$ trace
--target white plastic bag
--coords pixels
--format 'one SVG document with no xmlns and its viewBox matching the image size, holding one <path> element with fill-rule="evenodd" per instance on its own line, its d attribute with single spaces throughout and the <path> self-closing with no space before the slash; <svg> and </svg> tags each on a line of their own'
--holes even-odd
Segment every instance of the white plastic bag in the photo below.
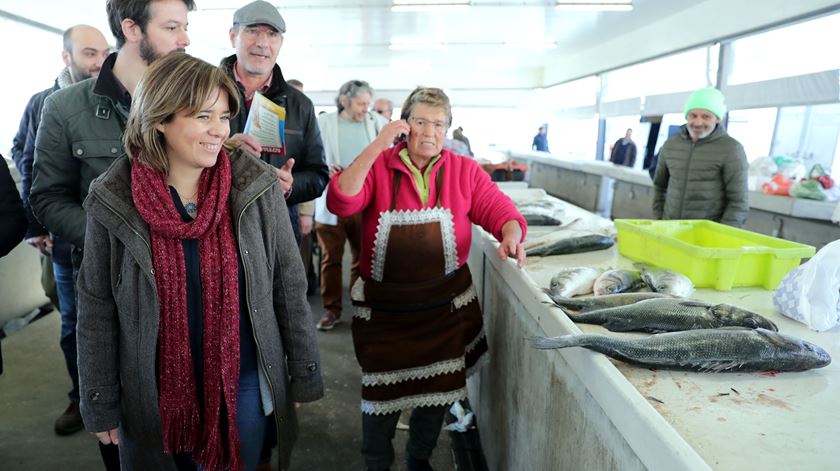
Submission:
<svg viewBox="0 0 840 471">
<path fill-rule="evenodd" d="M 784 277 L 772 298 L 774 307 L 784 315 L 807 325 L 817 331 L 828 330 L 840 324 L 840 262 L 840 240 L 827 244 L 809 261 L 793 270 Z"/>
</svg>

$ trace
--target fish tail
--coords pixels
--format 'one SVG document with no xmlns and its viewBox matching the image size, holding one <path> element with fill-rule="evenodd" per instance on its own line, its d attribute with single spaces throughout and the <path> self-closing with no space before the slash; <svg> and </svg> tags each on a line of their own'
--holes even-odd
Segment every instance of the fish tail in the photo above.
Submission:
<svg viewBox="0 0 840 471">
<path fill-rule="evenodd" d="M 556 337 L 535 336 L 530 339 L 532 347 L 538 349 L 557 349 L 585 345 L 586 342 L 582 339 L 586 335 L 565 335 Z"/>
</svg>

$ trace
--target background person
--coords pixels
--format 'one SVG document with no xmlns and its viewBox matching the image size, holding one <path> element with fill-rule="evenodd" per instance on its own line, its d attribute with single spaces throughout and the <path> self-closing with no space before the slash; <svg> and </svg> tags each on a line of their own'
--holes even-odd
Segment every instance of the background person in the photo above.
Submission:
<svg viewBox="0 0 840 471">
<path fill-rule="evenodd" d="M 547 139 L 547 132 L 545 126 L 540 126 L 537 135 L 534 136 L 532 143 L 532 150 L 544 152 L 549 152 L 548 144 Z"/>
<path fill-rule="evenodd" d="M 373 110 L 389 122 L 392 120 L 393 108 L 393 104 L 391 100 L 386 98 L 380 98 L 374 101 Z"/>
<path fill-rule="evenodd" d="M 286 464 L 297 432 L 293 402 L 314 401 L 323 395 L 317 346 L 305 296 L 305 280 L 278 179 L 272 168 L 240 148 L 229 155 L 221 146 L 229 136 L 229 119 L 239 111 L 235 86 L 219 68 L 185 54 L 171 54 L 151 65 L 138 86 L 124 137 L 126 155 L 94 182 L 85 203 L 87 226 L 84 261 L 79 276 L 79 311 L 78 338 L 82 414 L 86 427 L 105 443 L 118 443 L 123 469 L 171 469 L 195 463 L 206 469 L 254 469 L 260 456 L 269 415 L 273 410 L 280 434 L 281 462 Z"/>
<path fill-rule="evenodd" d="M 614 143 L 609 160 L 614 164 L 621 165 L 633 168 L 635 163 L 637 152 L 637 148 L 631 137 L 632 137 L 632 129 L 628 128 L 624 137 L 619 139 Z"/>
<path fill-rule="evenodd" d="M 331 178 L 352 162 L 378 135 L 387 121 L 379 115 L 369 111 L 373 90 L 366 81 L 352 80 L 341 85 L 336 100 L 337 111 L 318 116 L 318 124 L 321 131 Z M 320 285 L 324 314 L 317 324 L 317 329 L 325 331 L 331 330 L 340 320 L 342 315 L 342 262 L 345 244 L 349 243 L 351 254 L 351 287 L 359 276 L 359 259 L 361 239 L 361 215 L 357 214 L 346 217 L 335 216 L 327 207 L 327 190 L 316 201 L 316 233 L 321 250 L 321 281 Z"/>
<path fill-rule="evenodd" d="M 501 241 L 498 252 L 501 259 L 514 258 L 521 267 L 526 259 L 521 245 L 527 225 L 509 198 L 503 194 L 474 160 L 441 148 L 452 119 L 449 99 L 441 89 L 419 87 L 409 95 L 401 110 L 401 119 L 387 124 L 377 138 L 330 185 L 327 204 L 339 217 L 362 213 L 362 277 L 351 289 L 356 310 L 352 326 L 355 351 L 362 370 L 362 404 L 363 454 L 369 470 L 389 469 L 394 459 L 392 440 L 401 409 L 415 407 L 411 415 L 407 451 L 408 469 L 429 469 L 428 460 L 436 444 L 446 409 L 454 402 L 466 398 L 466 377 L 476 370 L 487 347 L 480 310 L 467 262 L 471 240 L 471 223 L 479 224 Z M 391 148 L 392 141 L 402 134 L 408 139 Z"/>
<path fill-rule="evenodd" d="M 653 182 L 654 186 L 653 212 L 656 219 L 706 219 L 738 227 L 744 226 L 749 211 L 748 196 L 748 164 L 743 146 L 736 140 L 729 136 L 721 124 L 721 120 L 727 112 L 723 94 L 715 88 L 705 88 L 696 91 L 690 95 L 686 102 L 684 111 L 687 123 L 680 128 L 680 132 L 667 140 L 660 150 Z"/>
</svg>

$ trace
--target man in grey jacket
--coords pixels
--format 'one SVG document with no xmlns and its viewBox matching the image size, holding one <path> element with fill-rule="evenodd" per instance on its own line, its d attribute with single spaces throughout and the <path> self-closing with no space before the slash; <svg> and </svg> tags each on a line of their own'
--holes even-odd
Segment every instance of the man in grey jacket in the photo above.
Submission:
<svg viewBox="0 0 840 471">
<path fill-rule="evenodd" d="M 30 203 L 34 214 L 50 233 L 67 241 L 74 246 L 72 254 L 75 280 L 81 260 L 86 228 L 85 212 L 82 206 L 91 182 L 108 168 L 123 152 L 122 137 L 134 90 L 143 73 L 151 62 L 175 50 L 183 51 L 189 43 L 187 32 L 187 13 L 195 8 L 194 0 L 108 0 L 105 4 L 111 30 L 117 41 L 118 50 L 106 59 L 97 77 L 54 92 L 45 101 L 35 143 L 35 155 Z M 107 469 L 119 469 L 115 462 L 116 446 L 101 449 Z M 66 326 L 72 338 L 69 343 L 76 344 L 76 326 L 74 318 L 71 326 Z M 78 398 L 71 401 L 70 408 L 78 413 Z"/>
<path fill-rule="evenodd" d="M 721 120 L 726 112 L 723 93 L 714 88 L 704 88 L 690 94 L 685 106 L 686 124 L 681 127 L 680 133 L 667 140 L 659 152 L 659 160 L 653 182 L 655 191 L 653 205 L 655 219 L 706 219 L 737 227 L 744 226 L 749 209 L 747 190 L 748 164 L 743 147 L 738 141 L 728 135 L 721 125 Z"/>
</svg>

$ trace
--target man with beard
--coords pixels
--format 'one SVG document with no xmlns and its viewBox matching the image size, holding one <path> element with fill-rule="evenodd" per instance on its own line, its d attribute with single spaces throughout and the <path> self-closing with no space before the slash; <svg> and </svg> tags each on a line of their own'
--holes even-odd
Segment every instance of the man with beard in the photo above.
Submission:
<svg viewBox="0 0 840 471">
<path fill-rule="evenodd" d="M 22 198 L 28 221 L 25 241 L 40 251 L 42 260 L 42 286 L 54 304 L 61 311 L 62 327 L 61 346 L 73 387 L 69 394 L 71 404 L 55 422 L 54 431 L 59 435 L 68 435 L 81 430 L 83 426 L 78 407 L 78 372 L 76 366 L 75 337 L 64 330 L 75 324 L 76 311 L 75 302 L 75 290 L 72 278 L 72 264 L 70 258 L 71 245 L 60 238 L 52 238 L 47 230 L 35 219 L 28 201 L 31 187 L 35 142 L 44 101 L 55 91 L 89 78 L 98 76 L 104 61 L 111 50 L 104 36 L 98 29 L 85 25 L 76 25 L 64 31 L 62 58 L 66 66 L 58 76 L 53 86 L 32 96 L 26 108 L 15 143 L 20 140 L 24 143 L 16 163 L 22 178 Z"/>
<path fill-rule="evenodd" d="M 36 139 L 32 190 L 29 198 L 34 214 L 50 233 L 72 244 L 73 280 L 74 284 L 83 254 L 86 218 L 82 205 L 91 182 L 109 167 L 111 163 L 123 154 L 122 138 L 133 92 L 143 73 L 152 61 L 174 51 L 182 51 L 190 44 L 187 32 L 187 13 L 195 8 L 194 0 L 107 0 L 106 7 L 110 29 L 116 39 L 118 51 L 109 55 L 103 64 L 97 78 L 55 92 L 46 99 Z M 76 318 L 62 320 L 62 343 L 73 347 L 72 357 L 75 358 Z M 116 445 L 106 443 L 100 447 L 107 469 L 119 469 Z M 71 398 L 70 413 L 78 410 L 78 398 Z"/>
<path fill-rule="evenodd" d="M 726 112 L 723 93 L 714 88 L 705 88 L 696 91 L 689 96 L 684 108 L 687 123 L 681 127 L 680 132 L 666 141 L 659 153 L 659 160 L 654 177 L 654 193 L 653 210 L 656 219 L 706 219 L 737 227 L 744 226 L 749 209 L 747 189 L 748 164 L 743 146 L 736 140 L 728 135 L 720 122 Z"/>
<path fill-rule="evenodd" d="M 286 29 L 285 22 L 275 6 L 262 0 L 256 0 L 235 11 L 229 36 L 236 53 L 222 60 L 220 67 L 234 80 L 240 92 L 239 100 L 243 108 L 239 114 L 231 119 L 230 125 L 231 139 L 257 155 L 274 167 L 286 196 L 286 201 L 296 239 L 300 241 L 298 204 L 316 199 L 323 192 L 329 179 L 329 172 L 325 161 L 324 150 L 312 102 L 302 93 L 288 84 L 276 62 Z M 256 92 L 285 108 L 286 113 L 284 126 L 285 154 L 262 152 L 262 146 L 251 136 L 243 134 L 253 98 Z"/>
</svg>

